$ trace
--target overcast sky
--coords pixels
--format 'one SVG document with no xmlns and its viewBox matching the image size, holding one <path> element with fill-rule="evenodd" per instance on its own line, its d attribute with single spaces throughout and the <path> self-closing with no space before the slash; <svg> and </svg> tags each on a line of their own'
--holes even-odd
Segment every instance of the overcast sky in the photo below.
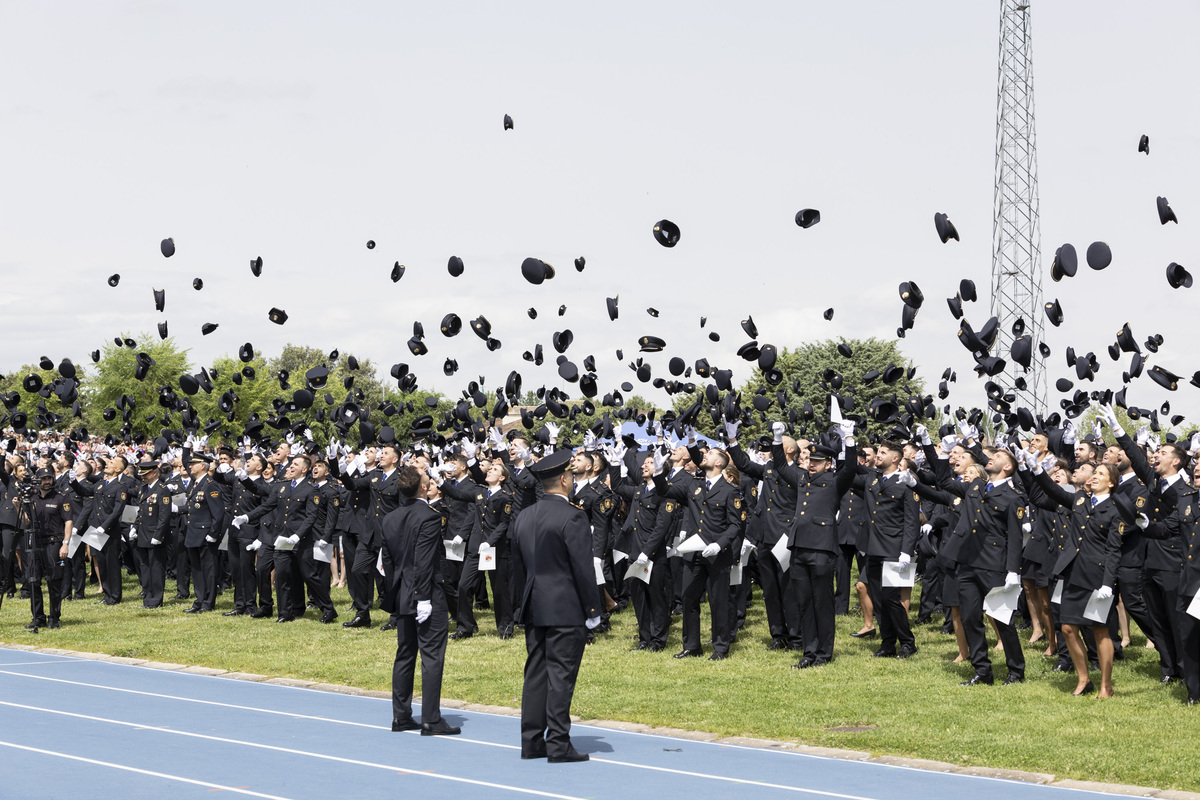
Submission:
<svg viewBox="0 0 1200 800">
<path fill-rule="evenodd" d="M 734 368 L 739 382 L 750 373 L 734 352 L 746 340 L 737 322 L 752 313 L 763 340 L 781 348 L 828 337 L 893 337 L 900 320 L 899 281 L 917 280 L 928 300 L 901 349 L 918 363 L 931 391 L 947 365 L 960 373 L 953 403 L 980 406 L 985 400 L 944 300 L 965 276 L 976 280 L 982 298 L 967 311 L 977 329 L 989 316 L 999 2 L 774 3 L 490 3 L 0 2 L 0 303 L 8 334 L 0 339 L 0 372 L 44 356 L 79 360 L 120 332 L 153 331 L 161 318 L 198 366 L 249 341 L 271 356 L 287 341 L 371 357 L 382 369 L 406 361 L 429 387 L 451 392 L 480 373 L 495 387 L 515 367 L 528 387 L 558 383 L 549 336 L 566 326 L 574 330 L 573 361 L 596 355 L 601 392 L 633 377 L 613 351 L 635 356 L 638 335 L 661 335 L 668 350 L 648 358 L 662 376 L 672 354 Z M 1200 272 L 1195 224 L 1200 218 L 1200 107 L 1195 101 L 1200 3 L 1032 2 L 1044 292 L 1063 304 L 1066 323 L 1047 332 L 1052 406 L 1066 345 L 1101 356 L 1097 388 L 1119 388 L 1121 369 L 1104 351 L 1127 320 L 1140 342 L 1156 331 L 1167 339 L 1154 362 L 1189 377 L 1200 365 L 1193 341 L 1198 288 L 1171 290 L 1163 274 L 1170 261 Z M 1113 266 L 1054 285 L 1047 274 L 1056 246 L 1102 240 L 1114 250 Z M 467 320 L 485 313 L 503 347 L 491 354 L 469 330 L 445 340 L 435 328 L 451 310 Z M 555 264 L 557 277 L 536 288 L 522 281 L 519 267 L 527 255 Z M 1143 377 L 1129 392 L 1130 403 L 1155 406 L 1168 396 Z M 658 246 L 650 228 L 663 217 L 683 228 L 678 247 Z M 429 355 L 414 359 L 405 347 L 414 319 L 425 324 Z M 935 211 L 947 212 L 962 240 L 942 245 L 932 223 Z M 1200 408 L 1200 390 L 1184 384 L 1171 398 L 1179 414 Z M 1181 223 L 1159 226 L 1155 196 L 1167 195 Z M 823 221 L 807 231 L 792 222 L 800 207 L 818 207 Z M 520 355 L 540 341 L 548 363 L 536 371 Z M 620 320 L 608 322 L 604 297 L 620 294 Z M 465 260 L 466 274 L 450 278 L 445 263 L 454 254 Z M 166 312 L 155 313 L 151 288 L 166 289 Z M 164 260 L 158 241 L 174 236 L 178 254 Z M 266 318 L 273 305 L 291 315 L 281 328 Z M 453 380 L 441 375 L 447 355 L 463 367 Z M 396 260 L 408 268 L 399 284 L 388 279 Z M 1143 132 L 1151 137 L 1151 156 L 1136 153 Z M 265 261 L 260 279 L 248 267 L 256 255 Z M 214 335 L 200 337 L 204 322 L 220 323 Z"/>
</svg>

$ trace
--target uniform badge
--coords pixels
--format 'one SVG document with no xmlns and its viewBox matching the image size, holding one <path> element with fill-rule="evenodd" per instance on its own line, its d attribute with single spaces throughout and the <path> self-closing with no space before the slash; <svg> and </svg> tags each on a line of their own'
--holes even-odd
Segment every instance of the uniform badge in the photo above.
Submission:
<svg viewBox="0 0 1200 800">
<path fill-rule="evenodd" d="M 1025 510 L 1023 506 L 1018 506 L 1016 510 L 1016 515 L 1019 520 L 1023 518 Z"/>
<path fill-rule="evenodd" d="M 220 495 L 219 491 L 214 491 L 210 493 L 210 497 L 214 499 L 218 499 Z"/>
<path fill-rule="evenodd" d="M 335 496 L 334 504 L 335 506 L 339 506 L 340 504 L 340 498 L 336 498 Z"/>
<path fill-rule="evenodd" d="M 741 509 L 742 505 L 742 500 L 738 497 L 734 497 L 734 505 L 735 509 Z"/>
<path fill-rule="evenodd" d="M 507 514 L 511 514 L 511 504 L 506 503 L 504 509 L 504 513 Z"/>
<path fill-rule="evenodd" d="M 1138 497 L 1135 501 L 1135 506 L 1140 509 L 1140 508 L 1144 507 L 1146 501 L 1146 497 Z"/>
<path fill-rule="evenodd" d="M 169 505 L 170 503 L 170 499 L 167 495 L 162 498 L 162 504 L 165 505 Z"/>
<path fill-rule="evenodd" d="M 609 512 L 613 507 L 613 502 L 612 498 L 605 498 L 601 504 L 601 509 L 603 513 Z"/>
<path fill-rule="evenodd" d="M 371 482 L 374 483 L 378 482 L 378 477 L 375 477 L 371 479 Z"/>
<path fill-rule="evenodd" d="M 1119 533 L 1123 535 L 1125 531 L 1125 524 L 1123 521 L 1119 523 L 1118 528 Z"/>
<path fill-rule="evenodd" d="M 1192 506 L 1188 505 L 1185 510 L 1185 516 L 1190 516 L 1192 512 Z"/>
<path fill-rule="evenodd" d="M 319 497 L 318 495 L 314 495 L 313 499 L 314 505 L 319 505 Z"/>
<path fill-rule="evenodd" d="M 957 497 L 953 500 L 953 505 L 957 506 L 961 504 L 961 499 L 963 498 Z"/>
<path fill-rule="evenodd" d="M 913 494 L 913 498 L 915 502 L 919 503 L 920 499 L 919 495 L 915 492 Z"/>
<path fill-rule="evenodd" d="M 62 509 L 64 513 L 69 514 L 71 510 L 69 502 L 64 502 L 62 505 Z"/>
<path fill-rule="evenodd" d="M 745 522 L 747 517 L 747 513 L 744 509 L 741 513 L 741 522 Z"/>
<path fill-rule="evenodd" d="M 697 487 L 694 491 L 694 495 L 699 496 L 702 492 L 702 487 Z"/>
<path fill-rule="evenodd" d="M 1081 497 L 1077 499 L 1076 503 L 1077 507 L 1079 505 L 1083 505 L 1085 501 L 1085 498 Z"/>
<path fill-rule="evenodd" d="M 477 500 L 481 500 L 480 501 L 484 499 L 484 495 L 481 493 L 479 494 L 477 494 Z"/>
<path fill-rule="evenodd" d="M 673 513 L 675 510 L 675 505 L 672 501 L 667 501 L 665 505 L 665 509 L 667 513 Z"/>
</svg>

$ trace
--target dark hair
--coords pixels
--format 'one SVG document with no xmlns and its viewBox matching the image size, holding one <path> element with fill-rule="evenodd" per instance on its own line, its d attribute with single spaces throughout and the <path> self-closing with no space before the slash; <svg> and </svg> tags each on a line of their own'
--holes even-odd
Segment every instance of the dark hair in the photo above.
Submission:
<svg viewBox="0 0 1200 800">
<path fill-rule="evenodd" d="M 416 496 L 421 484 L 421 474 L 414 466 L 404 466 L 399 469 L 397 473 L 397 482 L 398 488 L 401 494 L 410 499 Z"/>
<path fill-rule="evenodd" d="M 1188 465 L 1189 458 L 1185 450 L 1176 442 L 1169 442 L 1162 445 L 1160 449 L 1160 459 L 1162 450 L 1169 447 L 1175 455 L 1171 458 L 1177 458 L 1179 462 L 1178 471 L 1185 471 Z"/>
<path fill-rule="evenodd" d="M 398 461 L 402 458 L 402 451 L 397 445 L 393 443 L 389 443 L 384 445 L 379 448 L 380 450 L 387 449 L 391 449 L 394 453 Z"/>
<path fill-rule="evenodd" d="M 897 441 L 889 439 L 883 439 L 878 445 L 878 449 L 887 449 L 899 455 L 903 456 L 903 446 Z"/>
<path fill-rule="evenodd" d="M 1115 490 L 1120 484 L 1120 473 L 1114 465 L 1105 463 L 1094 465 L 1094 471 L 1105 471 L 1110 483 L 1112 489 Z"/>
<path fill-rule="evenodd" d="M 305 473 L 311 470 L 312 462 L 310 458 L 306 455 L 301 454 L 295 457 L 292 461 L 303 461 L 305 464 Z"/>
</svg>

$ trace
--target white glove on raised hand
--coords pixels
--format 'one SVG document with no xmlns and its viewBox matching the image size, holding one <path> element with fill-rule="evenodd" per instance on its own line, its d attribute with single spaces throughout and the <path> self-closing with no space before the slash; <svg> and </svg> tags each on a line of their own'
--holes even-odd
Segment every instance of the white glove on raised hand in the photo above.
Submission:
<svg viewBox="0 0 1200 800">
<path fill-rule="evenodd" d="M 1098 418 L 1093 421 L 1093 435 L 1094 439 L 1098 441 L 1102 441 L 1103 437 L 1103 432 L 1101 424 Z"/>
<path fill-rule="evenodd" d="M 908 553 L 900 552 L 898 559 L 898 563 L 902 566 L 908 565 L 911 561 L 911 557 Z"/>
<path fill-rule="evenodd" d="M 243 514 L 234 517 L 230 523 L 235 527 L 240 529 L 241 526 L 249 521 L 248 515 Z"/>
<path fill-rule="evenodd" d="M 855 424 L 853 420 L 847 419 L 843 419 L 839 424 L 839 432 L 844 442 L 851 442 L 854 438 Z"/>
<path fill-rule="evenodd" d="M 924 446 L 928 446 L 932 444 L 926 425 L 918 424 L 914 429 L 914 435 L 920 442 Z"/>
<path fill-rule="evenodd" d="M 331 437 L 330 441 L 325 450 L 326 459 L 330 461 L 337 461 L 338 453 L 338 447 L 337 440 Z"/>
<path fill-rule="evenodd" d="M 600 626 L 602 618 L 598 616 L 596 617 L 588 618 L 585 623 L 588 630 L 593 630 Z"/>
<path fill-rule="evenodd" d="M 1057 457 L 1050 453 L 1034 466 L 1032 470 L 1035 475 L 1040 473 L 1049 471 L 1054 466 L 1057 461 Z"/>
<path fill-rule="evenodd" d="M 597 450 L 597 439 L 594 433 L 590 430 L 584 432 L 583 441 L 583 446 L 586 451 L 591 452 Z"/>
<path fill-rule="evenodd" d="M 668 459 L 668 454 L 659 448 L 655 448 L 653 451 L 653 469 L 655 475 L 661 473 Z"/>
<path fill-rule="evenodd" d="M 432 602 L 424 599 L 423 601 L 418 601 L 416 607 L 416 622 L 419 624 L 423 623 L 430 618 L 432 611 Z"/>
<path fill-rule="evenodd" d="M 649 556 L 644 552 L 639 554 L 636 560 L 636 564 L 639 566 L 645 566 L 649 561 Z"/>
<path fill-rule="evenodd" d="M 1005 577 L 1005 587 L 1010 587 L 1020 585 L 1020 578 L 1017 572 L 1008 572 Z"/>
<path fill-rule="evenodd" d="M 1198 431 L 1192 435 L 1189 444 L 1189 452 L 1195 454 L 1197 450 L 1200 450 L 1200 431 Z"/>
<path fill-rule="evenodd" d="M 533 459 L 532 453 L 527 449 L 517 444 L 515 451 L 518 459 L 527 465 L 531 464 Z"/>
<path fill-rule="evenodd" d="M 239 480 L 245 480 L 248 478 L 248 474 L 246 470 L 239 468 L 236 472 L 235 476 Z"/>
<path fill-rule="evenodd" d="M 1135 436 L 1135 441 L 1138 446 L 1143 447 L 1145 446 L 1150 437 L 1151 432 L 1149 426 L 1142 426 L 1137 432 Z"/>
<path fill-rule="evenodd" d="M 738 431 L 740 424 L 737 420 L 724 423 L 724 430 L 726 439 L 731 446 L 736 443 Z"/>
<path fill-rule="evenodd" d="M 475 459 L 478 451 L 478 445 L 471 439 L 464 439 L 462 445 L 461 444 L 463 454 L 469 462 L 474 459 Z"/>
<path fill-rule="evenodd" d="M 305 428 L 301 433 L 308 442 L 313 442 L 313 436 L 311 431 L 309 428 Z"/>
<path fill-rule="evenodd" d="M 233 470 L 233 467 L 228 463 L 221 463 L 217 468 L 217 472 L 224 474 L 229 472 Z"/>
<path fill-rule="evenodd" d="M 1157 451 L 1161 444 L 1159 436 L 1155 434 L 1150 434 L 1145 445 L 1153 451 Z"/>
<path fill-rule="evenodd" d="M 561 429 L 559 425 L 553 422 L 546 422 L 544 426 L 547 430 L 548 440 L 551 445 L 556 445 Z"/>
<path fill-rule="evenodd" d="M 926 535 L 932 532 L 933 527 L 930 523 L 926 523 L 920 526 L 920 532 L 922 535 Z"/>
<path fill-rule="evenodd" d="M 137 538 L 137 533 L 136 528 L 130 528 L 128 537 L 129 541 L 135 541 Z"/>
<path fill-rule="evenodd" d="M 706 558 L 711 558 L 716 556 L 720 551 L 720 546 L 716 543 L 711 543 L 706 546 L 701 553 L 702 556 Z"/>
<path fill-rule="evenodd" d="M 285 436 L 285 441 L 289 446 L 293 444 L 295 437 L 293 432 L 289 431 Z"/>
<path fill-rule="evenodd" d="M 252 552 L 260 549 L 262 545 L 260 541 L 256 539 L 246 546 L 245 550 Z"/>
<path fill-rule="evenodd" d="M 648 424 L 647 429 L 649 436 L 661 438 L 663 431 L 661 422 L 654 420 Z"/>
<path fill-rule="evenodd" d="M 1097 591 L 1097 597 L 1100 599 L 1108 599 L 1113 597 L 1113 590 L 1111 586 L 1107 585 L 1102 585 Z"/>
<path fill-rule="evenodd" d="M 611 463 L 622 463 L 628 451 L 628 449 L 623 443 L 618 441 L 613 444 L 610 450 L 612 457 Z"/>
<path fill-rule="evenodd" d="M 505 442 L 504 435 L 500 429 L 496 427 L 492 427 L 489 431 L 488 436 L 488 443 L 492 450 L 502 450 L 505 446 Z"/>
<path fill-rule="evenodd" d="M 782 422 L 772 422 L 773 444 L 781 445 L 783 441 L 783 437 L 786 431 L 786 425 Z"/>
<path fill-rule="evenodd" d="M 698 430 L 693 426 L 688 426 L 686 429 L 686 442 L 689 447 L 695 446 L 698 442 Z"/>
<path fill-rule="evenodd" d="M 897 480 L 902 484 L 910 488 L 915 487 L 917 480 L 910 470 L 902 470 L 897 473 Z"/>
<path fill-rule="evenodd" d="M 940 447 L 943 453 L 948 454 L 951 452 L 958 443 L 958 437 L 952 434 L 948 434 L 941 439 Z"/>
</svg>

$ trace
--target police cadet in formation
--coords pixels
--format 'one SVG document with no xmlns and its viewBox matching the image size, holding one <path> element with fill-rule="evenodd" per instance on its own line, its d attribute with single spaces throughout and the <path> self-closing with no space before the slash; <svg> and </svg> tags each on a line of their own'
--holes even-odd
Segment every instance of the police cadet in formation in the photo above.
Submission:
<svg viewBox="0 0 1200 800">
<path fill-rule="evenodd" d="M 171 495 L 171 519 L 167 553 L 169 574 L 173 569 L 177 592 L 173 599 L 182 600 L 191 598 L 191 572 L 186 549 L 183 544 L 185 529 L 187 505 L 186 499 L 193 482 L 188 469 L 188 465 L 183 464 L 182 458 L 176 458 L 172 463 L 173 472 L 165 481 L 167 488 Z"/>
<path fill-rule="evenodd" d="M 733 546 L 743 521 L 744 503 L 739 492 L 722 475 L 730 462 L 726 452 L 713 447 L 701 456 L 695 446 L 696 432 L 691 428 L 688 435 L 689 450 L 696 450 L 691 459 L 698 461 L 700 469 L 694 479 L 672 483 L 662 474 L 669 456 L 657 448 L 654 455 L 655 474 L 653 478 L 658 495 L 685 506 L 686 515 L 680 531 L 686 539 L 697 535 L 703 546 L 699 552 L 689 552 L 683 556 L 683 649 L 675 658 L 702 657 L 699 604 L 706 590 L 709 598 L 712 632 L 713 653 L 708 660 L 717 661 L 727 658 L 733 635 L 731 628 L 730 570 L 735 558 Z"/>
<path fill-rule="evenodd" d="M 224 612 L 224 616 L 252 615 L 257 609 L 257 587 L 256 552 L 262 544 L 258 542 L 260 531 L 258 524 L 248 522 L 240 526 L 230 525 L 228 550 L 234 596 L 234 608 Z M 262 499 L 254 487 L 255 483 L 261 481 L 261 474 L 265 461 L 260 454 L 252 454 L 246 458 L 244 467 L 238 470 L 218 468 L 213 477 L 216 482 L 230 486 L 231 503 L 229 510 L 232 519 L 245 515 L 261 504 Z"/>
<path fill-rule="evenodd" d="M 183 544 L 187 549 L 195 600 L 185 613 L 201 613 L 215 610 L 216 586 L 216 556 L 224 515 L 224 506 L 218 486 L 209 475 L 210 457 L 200 453 L 193 453 L 187 460 L 191 477 L 191 482 L 187 493 Z"/>
<path fill-rule="evenodd" d="M 610 542 L 612 538 L 611 532 L 616 506 L 613 494 L 607 485 L 602 482 L 600 469 L 594 454 L 588 451 L 587 444 L 574 452 L 571 463 L 574 486 L 570 499 L 588 517 L 592 541 L 593 565 L 599 561 L 601 572 L 596 578 L 599 606 L 601 610 L 602 621 L 596 632 L 608 631 L 609 612 L 615 605 L 605 586 L 612 581 Z M 590 442 L 585 438 L 585 442 L 595 446 L 595 439 L 593 434 Z"/>
<path fill-rule="evenodd" d="M 161 464 L 156 461 L 145 461 L 136 465 L 144 480 L 137 499 L 138 510 L 136 520 L 128 536 L 135 549 L 139 564 L 138 572 L 143 594 L 143 606 L 148 609 L 161 607 L 165 590 L 167 559 L 167 542 L 171 513 L 171 495 L 166 485 L 161 479 Z"/>
<path fill-rule="evenodd" d="M 670 620 L 670 591 L 666 552 L 669 529 L 677 502 L 659 497 L 654 485 L 654 459 L 652 453 L 628 450 L 618 443 L 612 453 L 614 462 L 620 463 L 620 478 L 612 490 L 626 501 L 629 510 L 614 540 L 613 548 L 629 553 L 636 569 L 649 570 L 648 580 L 637 577 L 629 579 L 629 591 L 637 620 L 638 640 L 633 650 L 662 651 L 666 645 Z M 636 481 L 631 475 L 635 470 L 638 476 Z M 615 580 L 624 576 L 614 575 Z"/>
<path fill-rule="evenodd" d="M 384 517 L 381 530 L 382 544 L 392 564 L 391 576 L 380 605 L 397 619 L 397 646 L 392 679 L 392 731 L 420 730 L 423 736 L 460 734 L 460 728 L 452 726 L 441 717 L 440 700 L 443 666 L 448 637 L 448 618 L 438 565 L 443 551 L 440 514 L 431 508 L 426 498 L 430 482 L 427 475 L 413 466 L 404 466 L 397 470 L 398 507 Z M 412 710 L 415 665 L 418 652 L 421 658 L 422 690 L 420 724 L 413 719 Z"/>
<path fill-rule="evenodd" d="M 772 453 L 775 468 L 791 479 L 797 488 L 787 543 L 791 558 L 790 575 L 799 609 L 804 643 L 804 656 L 795 666 L 801 669 L 827 664 L 832 660 L 835 634 L 834 581 L 838 552 L 837 516 L 843 495 L 849 490 L 857 475 L 857 457 L 855 451 L 854 422 L 846 420 L 839 424 L 840 439 L 823 439 L 812 449 L 808 474 L 788 465 L 783 447 L 784 424 L 780 422 L 773 424 L 774 438 Z"/>
<path fill-rule="evenodd" d="M 37 474 L 38 490 L 27 509 L 31 511 L 25 553 L 27 557 L 26 578 L 30 591 L 32 620 L 25 628 L 36 633 L 40 627 L 60 628 L 62 594 L 61 577 L 62 563 L 67 558 L 72 530 L 72 510 L 68 499 L 54 488 L 54 471 L 42 468 Z M 41 584 L 45 579 L 50 607 L 45 608 Z"/>
<path fill-rule="evenodd" d="M 558 451 L 529 467 L 542 486 L 543 499 L 519 513 L 511 529 L 514 578 L 520 593 L 518 618 L 525 627 L 527 653 L 521 708 L 521 759 L 547 758 L 551 763 L 588 761 L 588 755 L 575 750 L 570 739 L 570 707 L 586 641 L 586 630 L 598 627 L 602 618 L 597 602 L 591 549 L 591 533 L 586 515 L 567 500 L 573 489 L 573 478 L 568 469 L 572 454 L 568 450 Z"/>
<path fill-rule="evenodd" d="M 467 545 L 479 520 L 474 500 L 482 493 L 481 487 L 468 474 L 467 459 L 460 454 L 452 454 L 446 458 L 435 477 L 445 476 L 445 480 L 439 480 L 438 485 L 443 504 L 447 510 L 447 523 L 443 531 L 444 540 L 451 549 L 460 554 L 460 560 L 447 558 L 444 580 L 449 614 L 456 622 L 456 632 L 450 638 L 468 638 L 476 630 L 473 613 L 474 598 L 469 595 L 460 595 L 459 590 L 465 565 Z M 476 469 L 473 473 L 481 484 L 484 479 L 483 474 Z M 471 621 L 463 624 L 465 605 Z"/>
<path fill-rule="evenodd" d="M 338 616 L 331 599 L 332 577 L 331 561 L 336 533 L 337 507 L 334 502 L 338 495 L 338 486 L 329 481 L 329 466 L 327 461 L 315 456 L 312 459 L 311 477 L 314 485 L 316 512 L 313 524 L 313 547 L 304 548 L 300 554 L 300 568 L 310 605 L 315 606 L 321 614 L 320 620 L 321 624 L 332 624 Z M 316 557 L 319 550 L 324 558 Z"/>
<path fill-rule="evenodd" d="M 377 566 L 382 545 L 381 534 L 383 518 L 398 506 L 399 494 L 396 484 L 396 472 L 401 460 L 399 448 L 392 442 L 373 449 L 376 467 L 370 468 L 367 456 L 361 455 L 348 468 L 342 479 L 344 485 L 351 490 L 369 490 L 370 503 L 365 516 L 365 532 L 359 535 L 359 550 L 356 555 L 352 574 L 356 574 L 359 587 L 369 599 L 372 585 L 378 572 Z M 391 618 L 381 626 L 383 630 L 393 630 L 397 622 Z M 386 579 L 391 566 L 386 556 L 383 560 L 384 575 Z"/>
<path fill-rule="evenodd" d="M 100 579 L 103 590 L 102 604 L 114 605 L 122 601 L 122 588 L 120 520 L 128 498 L 128 487 L 121 477 L 127 463 L 123 456 L 117 455 L 107 461 L 102 478 L 94 483 L 72 480 L 71 488 L 80 496 L 93 498 L 93 509 L 88 521 L 90 527 L 108 536 L 101 548 L 93 551 L 94 558 L 98 556 Z"/>
<path fill-rule="evenodd" d="M 800 607 L 796 600 L 795 587 L 789 578 L 790 556 L 781 563 L 772 550 L 782 538 L 790 537 L 796 506 L 798 475 L 794 464 L 798 451 L 795 440 L 781 433 L 775 434 L 783 459 L 760 462 L 751 459 L 739 445 L 737 438 L 738 422 L 729 422 L 725 427 L 729 455 L 734 465 L 744 474 L 762 483 L 758 501 L 749 521 L 747 537 L 756 549 L 758 573 L 771 641 L 768 650 L 803 649 Z"/>
<path fill-rule="evenodd" d="M 275 531 L 274 556 L 275 581 L 279 615 L 275 621 L 279 623 L 290 622 L 304 614 L 304 592 L 299 566 L 299 549 L 312 546 L 313 525 L 320 499 L 308 475 L 312 463 L 307 455 L 293 457 L 282 480 L 276 482 L 266 500 L 247 514 L 240 515 L 233 520 L 235 527 L 258 520 L 273 512 L 277 515 L 278 527 Z"/>
<path fill-rule="evenodd" d="M 339 498 L 338 517 L 338 528 L 341 532 L 346 561 L 347 583 L 355 614 L 343 627 L 354 628 L 371 627 L 370 610 L 374 594 L 374 577 L 380 544 L 374 539 L 374 531 L 369 521 L 372 510 L 372 495 L 369 481 L 355 480 L 355 474 L 373 471 L 376 463 L 376 448 L 368 446 L 343 470 L 339 469 L 336 476 L 346 489 L 346 495 Z"/>
<path fill-rule="evenodd" d="M 917 652 L 907 613 L 901 601 L 901 593 L 899 587 L 883 587 L 882 574 L 884 562 L 897 562 L 903 566 L 911 561 L 919 532 L 917 499 L 901 478 L 899 467 L 902 456 L 902 445 L 890 440 L 883 440 L 877 448 L 875 469 L 857 475 L 854 483 L 863 489 L 870 522 L 867 549 L 867 574 L 870 593 L 877 601 L 874 611 L 882 645 L 872 656 L 908 658 Z"/>
</svg>

